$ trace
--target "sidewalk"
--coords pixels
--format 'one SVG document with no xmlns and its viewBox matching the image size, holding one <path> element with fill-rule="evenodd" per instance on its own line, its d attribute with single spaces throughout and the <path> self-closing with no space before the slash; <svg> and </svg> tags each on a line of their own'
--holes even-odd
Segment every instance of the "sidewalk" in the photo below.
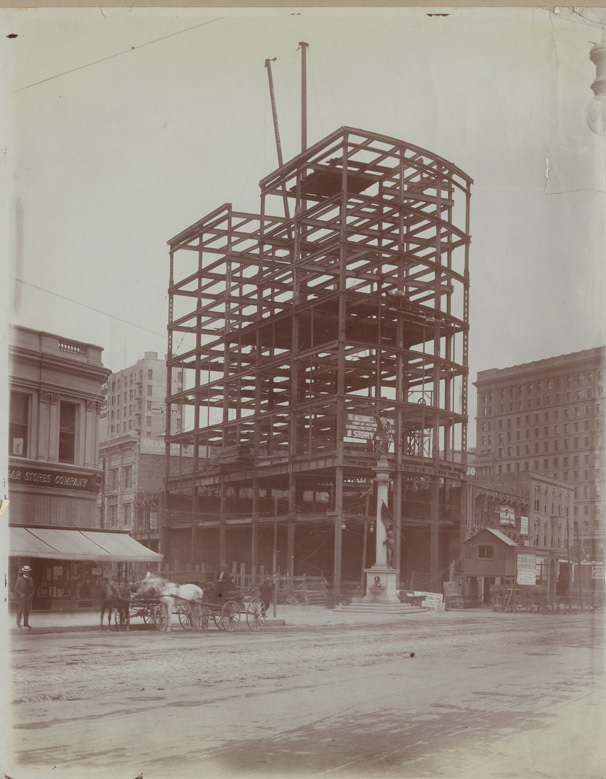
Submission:
<svg viewBox="0 0 606 779">
<path fill-rule="evenodd" d="M 419 609 L 417 613 L 398 615 L 387 615 L 383 613 L 371 614 L 373 613 L 330 609 L 322 606 L 288 605 L 278 605 L 274 613 L 273 605 L 269 610 L 266 621 L 266 628 L 279 626 L 298 627 L 325 626 L 355 624 L 380 624 L 392 622 L 395 618 L 399 620 L 426 618 L 436 612 Z M 100 630 L 100 615 L 98 609 L 75 612 L 33 612 L 30 616 L 31 630 L 16 627 L 14 614 L 10 614 L 9 626 L 11 635 L 50 633 L 73 631 Z M 148 629 L 139 618 L 132 621 L 132 629 Z M 179 630 L 178 619 L 174 617 L 173 628 Z M 107 629 L 107 616 L 105 616 L 105 629 Z"/>
</svg>

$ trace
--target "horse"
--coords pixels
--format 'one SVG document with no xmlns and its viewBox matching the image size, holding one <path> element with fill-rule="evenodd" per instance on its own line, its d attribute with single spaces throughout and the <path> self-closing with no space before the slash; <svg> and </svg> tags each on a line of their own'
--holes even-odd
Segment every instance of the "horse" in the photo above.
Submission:
<svg viewBox="0 0 606 779">
<path fill-rule="evenodd" d="M 179 585 L 168 581 L 160 577 L 148 573 L 146 577 L 141 582 L 137 591 L 137 595 L 141 597 L 152 596 L 158 598 L 165 612 L 166 620 L 166 630 L 170 632 L 175 598 L 188 601 L 202 601 L 203 597 L 203 590 L 198 585 L 192 584 L 187 584 Z"/>
<path fill-rule="evenodd" d="M 119 618 L 119 623 L 128 627 L 129 621 L 129 609 L 130 593 L 127 587 L 123 586 L 116 582 L 106 578 L 102 583 L 100 597 L 100 627 L 103 628 L 103 620 L 105 612 L 107 611 L 107 621 L 108 627 L 111 623 L 111 616 L 114 609 L 118 612 Z"/>
</svg>

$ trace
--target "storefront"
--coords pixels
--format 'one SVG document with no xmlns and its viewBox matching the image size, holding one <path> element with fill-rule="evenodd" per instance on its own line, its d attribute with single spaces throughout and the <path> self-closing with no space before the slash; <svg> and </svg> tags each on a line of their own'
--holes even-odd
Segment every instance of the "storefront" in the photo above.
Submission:
<svg viewBox="0 0 606 779">
<path fill-rule="evenodd" d="M 10 578 L 11 590 L 22 566 L 26 564 L 30 565 L 35 588 L 33 606 L 34 610 L 57 611 L 70 611 L 96 607 L 101 579 L 107 577 L 124 582 L 140 579 L 143 568 L 155 569 L 162 557 L 136 541 L 125 532 L 99 530 L 32 526 L 11 526 L 9 530 Z"/>
</svg>

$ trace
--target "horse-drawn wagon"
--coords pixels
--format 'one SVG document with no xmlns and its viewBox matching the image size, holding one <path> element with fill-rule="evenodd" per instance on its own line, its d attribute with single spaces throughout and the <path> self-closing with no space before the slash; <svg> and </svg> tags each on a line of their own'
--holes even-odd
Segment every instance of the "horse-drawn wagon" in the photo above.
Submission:
<svg viewBox="0 0 606 779">
<path fill-rule="evenodd" d="M 147 624 L 153 623 L 157 629 L 168 631 L 171 629 L 172 617 L 177 616 L 180 625 L 184 630 L 203 631 L 209 627 L 211 616 L 217 628 L 229 632 L 236 631 L 241 620 L 245 620 L 248 627 L 251 631 L 259 630 L 265 623 L 265 611 L 262 603 L 253 592 L 247 593 L 225 589 L 225 583 L 221 582 L 201 588 L 193 584 L 177 585 L 149 575 L 141 584 L 134 599 L 130 600 L 129 605 L 130 616 L 141 616 Z"/>
<path fill-rule="evenodd" d="M 215 624 L 220 630 L 232 632 L 237 629 L 241 619 L 245 619 L 248 627 L 251 631 L 256 631 L 263 627 L 265 622 L 265 610 L 263 604 L 254 591 L 243 593 L 237 590 L 226 590 L 219 581 L 217 584 L 205 589 L 205 596 L 208 592 L 206 604 Z"/>
</svg>

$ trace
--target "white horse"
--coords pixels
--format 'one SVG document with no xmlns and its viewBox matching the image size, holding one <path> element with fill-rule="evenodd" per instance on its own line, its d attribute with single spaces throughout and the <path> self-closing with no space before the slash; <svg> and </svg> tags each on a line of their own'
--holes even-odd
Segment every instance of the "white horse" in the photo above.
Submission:
<svg viewBox="0 0 606 779">
<path fill-rule="evenodd" d="M 152 595 L 158 598 L 166 614 L 166 630 L 170 632 L 175 599 L 201 602 L 203 598 L 203 590 L 198 586 L 194 584 L 187 584 L 179 585 L 168 581 L 152 574 L 148 573 L 141 583 L 137 591 L 137 595 L 146 596 Z"/>
</svg>

